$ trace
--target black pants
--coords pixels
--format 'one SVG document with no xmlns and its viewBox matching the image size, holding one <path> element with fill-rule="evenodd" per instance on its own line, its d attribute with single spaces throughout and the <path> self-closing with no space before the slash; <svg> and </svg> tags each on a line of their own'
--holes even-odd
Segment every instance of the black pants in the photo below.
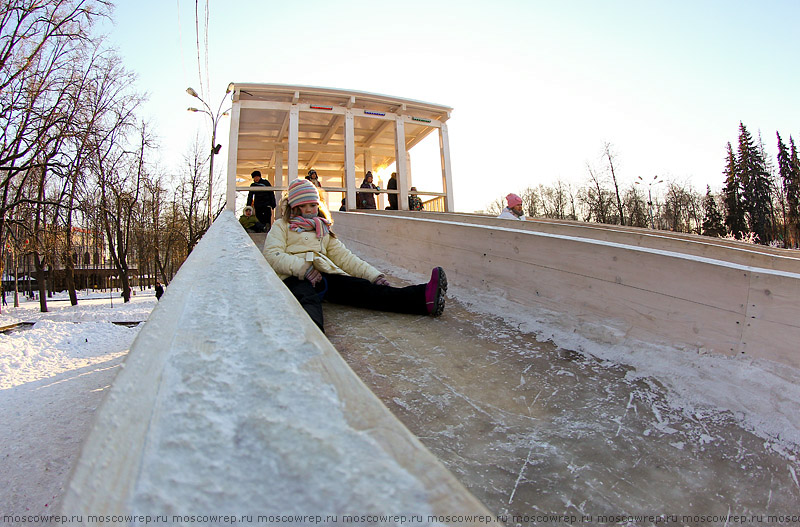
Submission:
<svg viewBox="0 0 800 527">
<path fill-rule="evenodd" d="M 403 287 L 396 287 L 374 284 L 365 279 L 344 275 L 322 273 L 323 279 L 314 288 L 308 280 L 300 280 L 295 277 L 288 277 L 283 281 L 319 328 L 324 332 L 322 304 L 323 299 L 329 302 L 382 311 L 411 314 L 428 315 L 425 299 L 426 284 L 421 284 Z"/>
<path fill-rule="evenodd" d="M 256 217 L 262 225 L 264 229 L 271 225 L 272 213 L 272 207 L 259 205 L 258 207 L 254 207 Z"/>
</svg>

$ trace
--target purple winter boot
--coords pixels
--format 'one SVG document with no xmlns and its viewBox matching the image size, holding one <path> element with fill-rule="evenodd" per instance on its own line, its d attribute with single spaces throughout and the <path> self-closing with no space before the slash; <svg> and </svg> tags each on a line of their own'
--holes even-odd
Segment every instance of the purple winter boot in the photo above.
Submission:
<svg viewBox="0 0 800 527">
<path fill-rule="evenodd" d="M 425 296 L 427 310 L 429 315 L 436 317 L 441 315 L 445 306 L 445 293 L 447 290 L 447 280 L 445 272 L 442 267 L 435 267 L 432 271 L 431 278 L 426 287 Z"/>
</svg>

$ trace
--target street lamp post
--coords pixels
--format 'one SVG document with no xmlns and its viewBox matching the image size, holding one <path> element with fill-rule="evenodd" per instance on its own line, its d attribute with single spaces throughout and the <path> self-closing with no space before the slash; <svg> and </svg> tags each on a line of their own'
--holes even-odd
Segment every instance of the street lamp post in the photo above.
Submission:
<svg viewBox="0 0 800 527">
<path fill-rule="evenodd" d="M 208 202 L 208 222 L 209 228 L 213 220 L 213 182 L 214 156 L 220 152 L 221 145 L 216 144 L 216 131 L 217 125 L 221 117 L 228 115 L 228 110 L 222 111 L 222 107 L 228 95 L 234 88 L 234 84 L 230 82 L 227 87 L 225 95 L 221 101 L 215 114 L 207 103 L 203 100 L 193 88 L 189 87 L 186 91 L 188 94 L 198 99 L 206 109 L 200 109 L 192 107 L 188 108 L 187 111 L 194 112 L 199 112 L 208 115 L 212 123 L 212 131 L 210 161 L 209 181 Z"/>
<path fill-rule="evenodd" d="M 664 181 L 660 179 L 658 175 L 655 175 L 652 181 L 645 183 L 641 176 L 637 176 L 638 180 L 633 183 L 638 184 L 647 184 L 648 188 L 648 210 L 650 222 L 651 229 L 655 229 L 654 224 L 653 211 L 652 207 L 653 203 L 651 190 L 653 185 L 662 183 Z"/>
</svg>

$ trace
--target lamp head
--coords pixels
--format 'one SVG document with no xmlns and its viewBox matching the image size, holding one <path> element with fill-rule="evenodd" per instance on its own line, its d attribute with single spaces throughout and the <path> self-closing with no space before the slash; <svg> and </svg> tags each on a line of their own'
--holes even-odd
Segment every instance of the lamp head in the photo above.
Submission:
<svg viewBox="0 0 800 527">
<path fill-rule="evenodd" d="M 196 98 L 199 98 L 199 96 L 195 90 L 193 88 L 189 87 L 186 90 L 187 93 L 192 96 Z"/>
</svg>

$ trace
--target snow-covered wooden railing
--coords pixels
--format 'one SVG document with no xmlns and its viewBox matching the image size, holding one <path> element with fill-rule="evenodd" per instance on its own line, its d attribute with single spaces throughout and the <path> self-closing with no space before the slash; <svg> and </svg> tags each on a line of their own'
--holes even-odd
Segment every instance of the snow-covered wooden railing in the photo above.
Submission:
<svg viewBox="0 0 800 527">
<path fill-rule="evenodd" d="M 245 523 L 275 524 L 294 518 L 298 524 L 355 522 L 365 524 L 436 523 L 450 519 L 459 524 L 486 525 L 490 514 L 382 404 L 355 375 L 282 284 L 230 212 L 223 212 L 186 261 L 133 344 L 129 356 L 98 413 L 61 503 L 62 514 L 79 516 L 84 524 L 168 522 L 180 524 Z"/>
<path fill-rule="evenodd" d="M 447 270 L 451 294 L 465 288 L 509 301 L 509 311 L 521 305 L 538 309 L 542 319 L 568 333 L 576 332 L 589 339 L 612 345 L 641 341 L 686 351 L 750 356 L 800 368 L 800 256 L 793 252 L 704 237 L 567 221 L 522 222 L 471 215 L 379 211 L 334 213 L 336 233 L 367 259 L 376 258 L 422 276 L 433 265 L 441 265 Z"/>
</svg>

